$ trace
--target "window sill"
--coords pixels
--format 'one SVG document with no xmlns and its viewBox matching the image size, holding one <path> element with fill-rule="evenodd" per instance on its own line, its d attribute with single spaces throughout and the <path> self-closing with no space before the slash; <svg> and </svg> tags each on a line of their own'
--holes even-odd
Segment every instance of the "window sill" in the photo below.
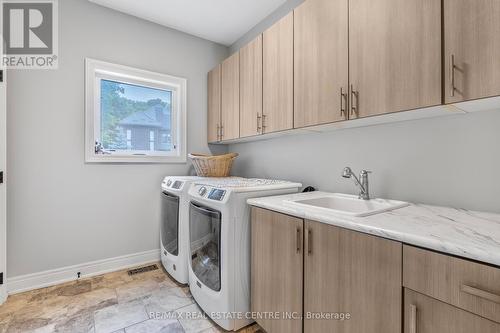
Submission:
<svg viewBox="0 0 500 333">
<path fill-rule="evenodd" d="M 181 164 L 187 162 L 187 156 L 183 155 L 184 156 L 129 156 L 119 155 L 115 156 L 111 155 L 96 155 L 94 154 L 90 156 L 86 156 L 85 163 L 95 163 L 134 164 L 138 163 L 145 164 Z"/>
</svg>

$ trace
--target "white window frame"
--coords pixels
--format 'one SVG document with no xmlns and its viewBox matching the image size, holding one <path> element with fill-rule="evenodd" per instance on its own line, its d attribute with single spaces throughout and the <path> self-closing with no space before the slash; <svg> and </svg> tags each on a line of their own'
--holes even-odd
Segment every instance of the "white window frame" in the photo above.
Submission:
<svg viewBox="0 0 500 333">
<path fill-rule="evenodd" d="M 187 105 L 187 80 L 179 77 L 148 71 L 87 58 L 85 62 L 85 159 L 86 163 L 187 163 L 187 151 L 186 147 L 187 139 L 186 109 Z M 95 142 L 100 140 L 100 104 L 101 80 L 108 80 L 158 89 L 172 91 L 172 112 L 171 133 L 173 150 L 168 152 L 134 151 L 119 151 L 100 153 L 95 153 Z"/>
</svg>

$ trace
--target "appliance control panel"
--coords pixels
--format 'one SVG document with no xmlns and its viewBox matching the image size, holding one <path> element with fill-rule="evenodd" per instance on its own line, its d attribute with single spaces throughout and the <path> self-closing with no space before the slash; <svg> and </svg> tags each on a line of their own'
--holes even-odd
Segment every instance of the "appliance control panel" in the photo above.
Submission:
<svg viewBox="0 0 500 333">
<path fill-rule="evenodd" d="M 195 186 L 190 190 L 190 194 L 199 197 L 214 201 L 223 202 L 224 200 L 228 195 L 228 190 L 218 188 L 200 184 Z"/>
<path fill-rule="evenodd" d="M 199 188 L 198 192 L 200 196 L 204 197 L 207 192 L 207 188 L 203 186 Z"/>
<path fill-rule="evenodd" d="M 226 193 L 226 191 L 221 189 L 217 189 L 213 188 L 215 189 L 211 189 L 210 194 L 209 192 L 208 199 L 209 199 L 217 201 L 222 201 Z"/>
<path fill-rule="evenodd" d="M 170 186 L 174 189 L 180 189 L 182 187 L 183 183 L 182 181 L 176 181 Z"/>
<path fill-rule="evenodd" d="M 182 189 L 185 183 L 185 181 L 179 180 L 175 180 L 169 179 L 163 182 L 163 187 L 169 188 L 171 189 L 178 190 Z"/>
</svg>

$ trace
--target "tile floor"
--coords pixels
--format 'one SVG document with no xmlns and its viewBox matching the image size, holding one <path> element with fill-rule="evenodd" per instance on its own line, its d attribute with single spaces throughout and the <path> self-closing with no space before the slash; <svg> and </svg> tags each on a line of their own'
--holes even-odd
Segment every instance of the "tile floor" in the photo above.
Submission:
<svg viewBox="0 0 500 333">
<path fill-rule="evenodd" d="M 121 271 L 10 296 L 5 304 L 0 307 L 0 332 L 19 332 L 42 333 L 54 332 L 81 333 L 211 333 L 225 332 L 205 317 L 194 301 L 187 287 L 179 285 L 172 280 L 162 268 L 160 263 L 157 270 L 130 276 L 125 271 Z M 258 325 L 253 325 L 239 331 L 243 333 L 263 332 Z M 162 316 L 150 318 L 150 313 L 174 313 L 178 316 Z"/>
</svg>

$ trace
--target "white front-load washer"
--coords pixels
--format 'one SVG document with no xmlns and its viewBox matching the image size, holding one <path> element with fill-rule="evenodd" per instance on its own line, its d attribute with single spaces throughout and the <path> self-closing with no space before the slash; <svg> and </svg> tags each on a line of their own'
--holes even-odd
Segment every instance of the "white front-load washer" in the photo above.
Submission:
<svg viewBox="0 0 500 333">
<path fill-rule="evenodd" d="M 162 195 L 160 231 L 161 257 L 162 264 L 168 273 L 178 282 L 185 285 L 189 282 L 188 275 L 188 261 L 190 260 L 189 243 L 189 207 L 188 190 L 193 182 L 202 180 L 208 183 L 212 180 L 217 181 L 221 178 L 215 178 L 192 176 L 166 176 L 162 183 Z M 229 178 L 234 180 L 234 177 Z"/>
<path fill-rule="evenodd" d="M 190 290 L 198 305 L 220 326 L 226 330 L 235 331 L 252 323 L 250 304 L 250 209 L 246 199 L 252 198 L 293 193 L 297 192 L 302 184 L 274 180 L 252 179 L 227 179 L 216 182 L 195 181 L 189 189 L 190 251 L 189 278 Z"/>
<path fill-rule="evenodd" d="M 188 284 L 189 232 L 189 225 L 188 206 L 189 202 L 187 197 L 187 193 L 192 182 L 201 178 L 196 176 L 171 176 L 165 178 L 162 183 L 162 193 L 160 233 L 161 253 L 161 261 L 163 266 L 170 275 L 181 284 Z"/>
</svg>

